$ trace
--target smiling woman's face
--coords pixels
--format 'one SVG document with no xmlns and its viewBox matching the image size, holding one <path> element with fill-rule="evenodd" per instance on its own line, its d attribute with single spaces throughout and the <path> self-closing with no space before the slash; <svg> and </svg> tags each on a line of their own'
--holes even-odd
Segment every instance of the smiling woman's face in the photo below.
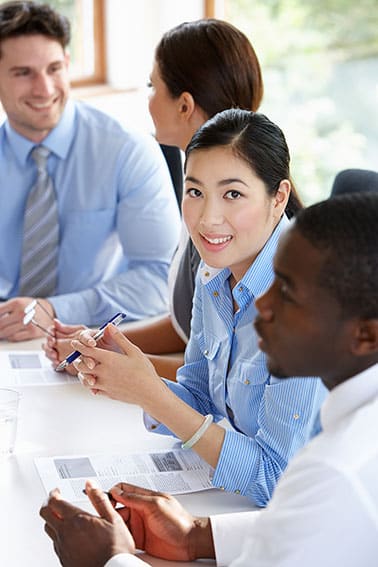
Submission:
<svg viewBox="0 0 378 567">
<path fill-rule="evenodd" d="M 220 268 L 229 267 L 236 281 L 241 279 L 269 238 L 279 220 L 282 213 L 281 208 L 276 206 L 276 198 L 268 196 L 264 183 L 255 173 L 244 160 L 234 155 L 229 147 L 215 147 L 210 149 L 193 150 L 187 159 L 184 196 L 182 206 L 184 219 L 193 241 L 205 263 L 213 267 Z"/>
</svg>

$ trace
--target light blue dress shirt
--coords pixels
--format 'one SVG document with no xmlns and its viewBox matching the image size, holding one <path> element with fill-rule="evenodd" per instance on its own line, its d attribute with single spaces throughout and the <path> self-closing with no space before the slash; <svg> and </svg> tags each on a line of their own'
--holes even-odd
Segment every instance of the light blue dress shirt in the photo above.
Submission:
<svg viewBox="0 0 378 567">
<path fill-rule="evenodd" d="M 66 322 L 98 325 L 118 311 L 125 311 L 130 319 L 139 319 L 167 311 L 168 292 L 167 287 L 168 268 L 179 238 L 180 216 L 168 170 L 160 148 L 153 137 L 132 131 L 126 131 L 112 118 L 83 103 L 69 101 L 58 124 L 42 142 L 52 152 L 48 159 L 48 169 L 52 177 L 57 195 L 60 227 L 60 242 L 58 264 L 58 284 L 56 296 L 49 298 L 59 319 Z M 35 144 L 14 131 L 7 121 L 0 128 L 0 298 L 10 298 L 18 295 L 24 212 L 27 195 L 38 173 L 29 153 Z"/>
<path fill-rule="evenodd" d="M 265 506 L 270 499 L 277 481 L 291 458 L 319 429 L 318 412 L 327 391 L 319 378 L 292 378 L 280 380 L 269 374 L 264 353 L 259 350 L 253 323 L 256 313 L 254 302 L 270 285 L 274 278 L 273 259 L 280 234 L 289 221 L 284 216 L 268 241 L 247 272 L 231 291 L 229 283 L 230 269 L 215 270 L 202 264 L 197 278 L 194 299 L 191 334 L 186 350 L 184 366 L 178 371 L 177 383 L 166 380 L 167 386 L 192 407 L 204 415 L 212 413 L 217 421 L 226 417 L 234 428 L 227 430 L 213 479 L 214 486 L 245 495 L 260 506 Z M 153 431 L 158 433 L 171 434 L 168 429 L 160 424 Z M 233 307 L 233 296 L 240 309 L 234 314 Z"/>
</svg>

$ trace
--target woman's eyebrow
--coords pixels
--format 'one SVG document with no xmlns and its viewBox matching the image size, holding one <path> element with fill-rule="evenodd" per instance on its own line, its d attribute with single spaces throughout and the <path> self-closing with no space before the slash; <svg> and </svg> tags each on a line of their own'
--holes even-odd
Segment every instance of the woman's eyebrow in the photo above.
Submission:
<svg viewBox="0 0 378 567">
<path fill-rule="evenodd" d="M 218 182 L 218 186 L 224 186 L 235 183 L 239 183 L 245 185 L 243 186 L 248 186 L 242 179 L 238 178 L 234 177 L 236 178 L 227 178 L 222 180 Z"/>
<path fill-rule="evenodd" d="M 235 183 L 239 183 L 245 185 L 243 186 L 248 186 L 242 179 L 238 178 L 227 178 L 217 182 L 217 185 L 221 187 L 229 185 Z M 186 176 L 185 178 L 185 182 L 191 182 L 200 185 L 204 185 L 201 181 L 196 178 L 192 176 Z"/>
<path fill-rule="evenodd" d="M 186 176 L 184 181 L 187 182 L 191 182 L 200 185 L 204 185 L 198 179 L 192 176 Z"/>
</svg>

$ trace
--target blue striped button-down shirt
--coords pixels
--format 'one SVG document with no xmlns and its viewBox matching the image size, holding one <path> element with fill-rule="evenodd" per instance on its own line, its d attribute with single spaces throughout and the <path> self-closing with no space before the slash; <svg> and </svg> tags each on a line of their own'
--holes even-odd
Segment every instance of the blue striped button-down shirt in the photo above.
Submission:
<svg viewBox="0 0 378 567">
<path fill-rule="evenodd" d="M 191 336 L 186 350 L 185 364 L 178 372 L 178 383 L 167 381 L 167 386 L 192 407 L 204 414 L 212 413 L 217 421 L 226 417 L 234 428 L 227 431 L 213 479 L 213 484 L 226 490 L 243 494 L 261 506 L 266 505 L 271 496 L 276 483 L 290 459 L 318 430 L 318 411 L 326 393 L 326 389 L 318 378 L 296 378 L 280 380 L 270 374 L 266 365 L 266 357 L 258 348 L 257 337 L 252 324 L 256 314 L 255 299 L 267 289 L 273 280 L 273 258 L 282 229 L 289 223 L 284 216 L 270 238 L 247 272 L 231 291 L 229 283 L 230 269 L 216 270 L 201 265 L 194 298 Z M 162 424 L 154 430 L 159 433 L 170 433 Z M 233 308 L 233 297 L 240 309 L 235 314 Z"/>
</svg>

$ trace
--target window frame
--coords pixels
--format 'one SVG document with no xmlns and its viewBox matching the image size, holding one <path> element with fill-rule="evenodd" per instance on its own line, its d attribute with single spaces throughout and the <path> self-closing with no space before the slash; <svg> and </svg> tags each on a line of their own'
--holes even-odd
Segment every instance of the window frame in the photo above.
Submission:
<svg viewBox="0 0 378 567">
<path fill-rule="evenodd" d="M 205 0 L 204 3 L 204 17 L 207 18 L 214 18 L 216 13 L 216 0 Z"/>
<path fill-rule="evenodd" d="M 93 0 L 93 21 L 94 43 L 94 70 L 93 74 L 81 78 L 79 77 L 71 81 L 71 85 L 73 88 L 77 88 L 95 85 L 101 85 L 106 83 L 106 79 L 107 73 L 105 52 L 106 48 L 105 33 L 105 4 L 104 0 Z"/>
</svg>

